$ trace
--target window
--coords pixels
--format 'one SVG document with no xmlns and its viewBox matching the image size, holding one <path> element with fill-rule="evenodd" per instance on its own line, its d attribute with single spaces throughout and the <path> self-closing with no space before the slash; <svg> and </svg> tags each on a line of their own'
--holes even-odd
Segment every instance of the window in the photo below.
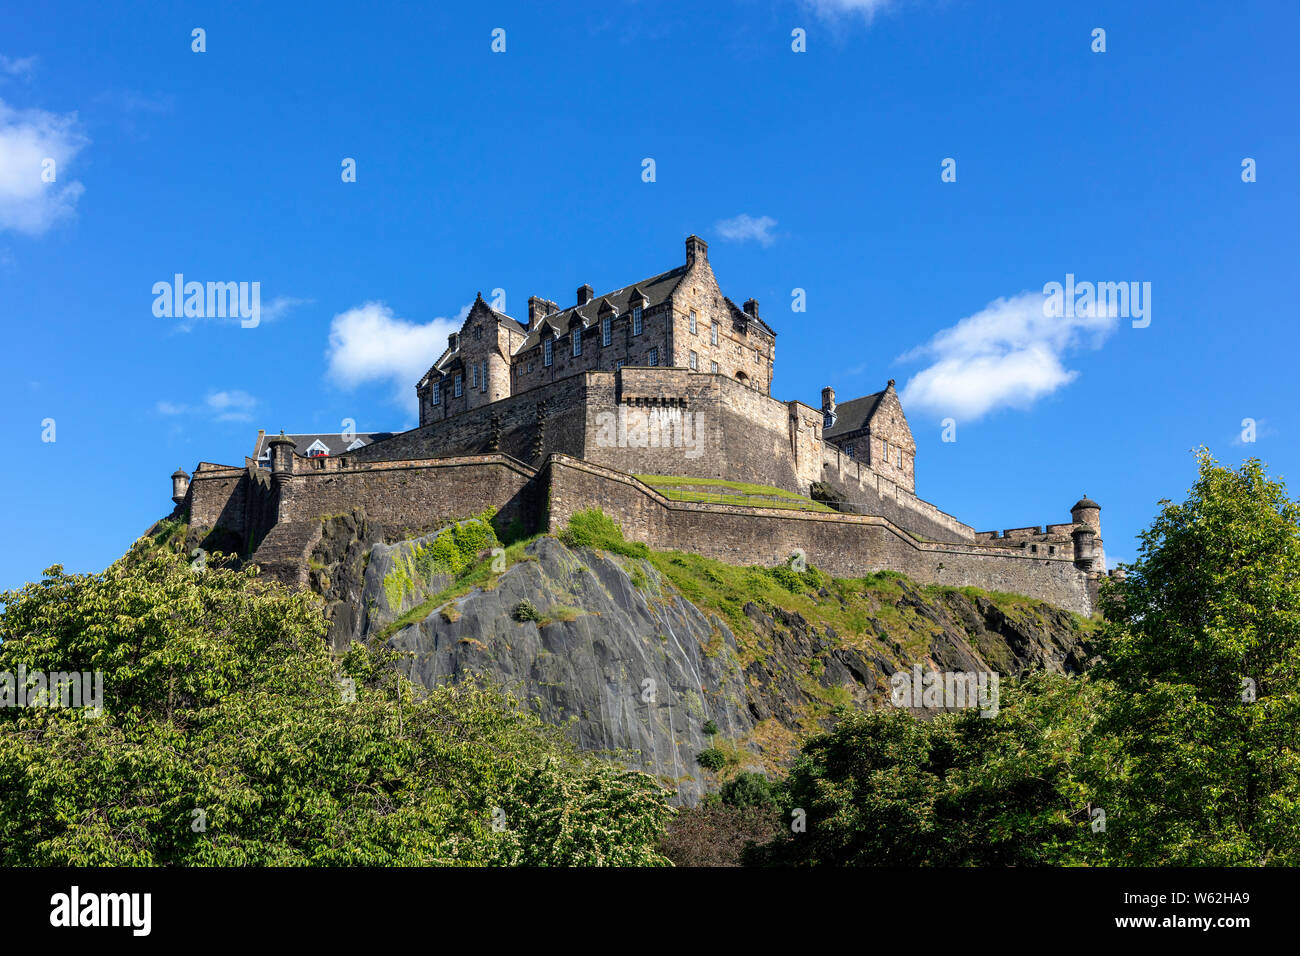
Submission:
<svg viewBox="0 0 1300 956">
<path fill-rule="evenodd" d="M 571 331 L 572 345 L 572 355 L 576 357 L 582 355 L 582 331 L 581 327 L 576 327 Z"/>
<path fill-rule="evenodd" d="M 697 314 L 695 310 L 691 310 L 689 314 L 689 330 L 691 334 L 697 334 Z"/>
<path fill-rule="evenodd" d="M 626 364 L 624 360 L 617 360 L 615 364 L 615 369 L 616 371 L 622 368 Z"/>
<path fill-rule="evenodd" d="M 1057 548 L 1053 545 L 1049 547 L 1049 555 L 1054 555 Z"/>
<path fill-rule="evenodd" d="M 454 396 L 458 398 L 462 396 L 463 392 L 463 376 L 460 374 L 456 374 L 454 381 Z"/>
<path fill-rule="evenodd" d="M 854 443 L 847 443 L 844 448 L 845 454 L 849 457 L 854 457 L 855 446 Z"/>
<path fill-rule="evenodd" d="M 658 366 L 658 353 L 657 349 L 651 349 L 647 358 L 647 364 L 650 366 Z"/>
<path fill-rule="evenodd" d="M 607 316 L 602 319 L 601 328 L 602 346 L 609 346 L 612 341 L 612 317 Z"/>
<path fill-rule="evenodd" d="M 478 388 L 478 373 L 479 369 L 477 364 L 471 366 L 471 379 L 470 388 Z"/>
<path fill-rule="evenodd" d="M 483 360 L 480 364 L 480 386 L 482 391 L 486 392 L 487 388 L 487 361 Z"/>
<path fill-rule="evenodd" d="M 473 331 L 473 337 L 475 341 L 481 340 L 482 329 L 481 326 L 476 326 Z"/>
<path fill-rule="evenodd" d="M 719 335 L 717 322 L 711 325 L 711 344 L 716 345 L 719 343 Z"/>
<path fill-rule="evenodd" d="M 553 364 L 553 339 L 548 337 L 544 341 L 543 345 L 544 357 L 543 365 L 548 367 Z"/>
<path fill-rule="evenodd" d="M 698 361 L 697 352 L 691 351 L 689 355 L 689 368 L 692 370 L 697 370 L 698 366 Z"/>
<path fill-rule="evenodd" d="M 889 457 L 889 447 L 887 439 L 882 439 L 883 449 L 883 457 L 885 462 L 888 463 Z"/>
<path fill-rule="evenodd" d="M 902 452 L 901 448 L 896 449 L 897 453 L 897 466 L 901 469 L 903 464 L 902 457 Z"/>
<path fill-rule="evenodd" d="M 640 335 L 642 332 L 642 308 L 638 306 L 633 309 L 632 326 L 633 324 L 633 335 Z"/>
<path fill-rule="evenodd" d="M 437 405 L 441 404 L 441 382 L 435 382 L 432 387 L 432 404 Z"/>
<path fill-rule="evenodd" d="M 717 362 L 711 362 L 711 372 L 716 375 L 719 371 L 719 367 Z"/>
</svg>

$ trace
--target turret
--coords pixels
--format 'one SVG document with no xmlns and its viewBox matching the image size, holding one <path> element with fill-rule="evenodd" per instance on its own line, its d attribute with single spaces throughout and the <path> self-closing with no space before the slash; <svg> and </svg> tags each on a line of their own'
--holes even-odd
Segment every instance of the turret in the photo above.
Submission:
<svg viewBox="0 0 1300 956">
<path fill-rule="evenodd" d="M 1071 509 L 1071 515 L 1075 527 L 1071 534 L 1074 540 L 1076 566 L 1084 570 L 1102 572 L 1106 571 L 1100 524 L 1100 506 L 1085 495 Z"/>
<path fill-rule="evenodd" d="M 293 457 L 296 445 L 293 440 L 288 438 L 282 430 L 279 435 L 273 438 L 267 443 L 270 451 L 271 469 L 273 477 L 277 479 L 291 477 L 294 469 Z"/>
<path fill-rule="evenodd" d="M 173 489 L 172 500 L 179 505 L 187 495 L 190 483 L 190 477 L 183 469 L 179 468 L 171 476 Z"/>
<path fill-rule="evenodd" d="M 1099 536 L 1101 532 L 1099 515 L 1100 511 L 1100 506 L 1085 495 L 1070 509 L 1074 523 L 1086 525 L 1092 529 L 1094 533 Z"/>
</svg>

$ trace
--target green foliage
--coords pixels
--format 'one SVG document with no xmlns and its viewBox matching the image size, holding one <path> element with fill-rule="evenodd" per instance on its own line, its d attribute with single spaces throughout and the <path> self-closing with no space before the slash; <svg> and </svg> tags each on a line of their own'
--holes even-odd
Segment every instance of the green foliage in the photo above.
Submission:
<svg viewBox="0 0 1300 956">
<path fill-rule="evenodd" d="M 384 577 L 383 586 L 390 607 L 395 610 L 400 608 L 408 595 L 417 594 L 421 586 L 440 574 L 457 576 L 474 564 L 479 554 L 485 550 L 498 546 L 499 542 L 493 528 L 491 511 L 484 514 L 455 524 L 443 530 L 431 541 L 416 545 L 396 557 L 393 569 Z"/>
<path fill-rule="evenodd" d="M 1184 503 L 1161 502 L 1162 510 L 1150 528 L 1142 533 L 1138 560 L 1103 595 L 1106 620 L 1097 645 L 1103 664 L 1097 673 L 1114 684 L 1094 746 L 1109 772 L 1096 778 L 1097 803 L 1107 809 L 1106 858 L 1112 862 L 1143 865 L 1295 865 L 1300 862 L 1300 505 L 1252 458 L 1235 471 L 1219 465 L 1202 450 L 1197 479 Z"/>
<path fill-rule="evenodd" d="M 541 622 L 542 616 L 531 601 L 523 600 L 516 605 L 512 612 L 512 618 L 516 621 L 521 623 L 530 621 L 535 622 Z"/>
<path fill-rule="evenodd" d="M 699 765 L 704 768 L 710 770 L 720 770 L 725 767 L 728 761 L 726 753 L 720 749 L 715 747 L 710 747 L 699 753 L 696 758 Z"/>
<path fill-rule="evenodd" d="M 720 792 L 721 802 L 725 805 L 735 807 L 761 807 L 776 809 L 777 799 L 771 783 L 763 774 L 752 772 L 743 772 L 724 784 Z"/>
<path fill-rule="evenodd" d="M 0 708 L 0 865 L 412 865 L 457 864 L 639 865 L 665 863 L 653 846 L 672 811 L 654 779 L 581 756 L 555 731 L 491 688 L 469 684 L 423 692 L 394 669 L 392 654 L 359 646 L 333 660 L 322 639 L 327 627 L 310 598 L 212 561 L 197 574 L 183 555 L 140 547 L 100 575 L 69 575 L 54 566 L 40 582 L 0 594 L 0 670 L 97 670 L 103 673 L 104 715 L 94 720 L 68 709 Z"/>
<path fill-rule="evenodd" d="M 919 721 L 903 710 L 849 711 L 834 729 L 806 742 L 787 779 L 780 800 L 786 822 L 797 809 L 806 813 L 806 832 L 783 831 L 773 842 L 750 853 L 751 862 L 787 865 L 1025 865 L 1080 862 L 1089 836 L 1087 809 L 1071 770 L 1080 758 L 1080 741 L 1091 720 L 1096 691 L 1085 681 L 1040 673 L 1020 687 L 1003 683 L 999 716 L 988 719 L 973 711 L 942 715 L 931 721 Z"/>
<path fill-rule="evenodd" d="M 707 736 L 713 737 L 719 733 L 719 729 L 716 723 L 711 719 L 707 719 L 703 725 L 702 732 Z"/>
<path fill-rule="evenodd" d="M 614 520 L 598 508 L 594 508 L 577 512 L 572 515 L 567 526 L 559 534 L 560 540 L 567 546 L 572 548 L 585 547 L 607 551 L 633 558 L 644 558 L 649 556 L 649 549 L 643 543 L 626 541 L 621 528 Z"/>
</svg>

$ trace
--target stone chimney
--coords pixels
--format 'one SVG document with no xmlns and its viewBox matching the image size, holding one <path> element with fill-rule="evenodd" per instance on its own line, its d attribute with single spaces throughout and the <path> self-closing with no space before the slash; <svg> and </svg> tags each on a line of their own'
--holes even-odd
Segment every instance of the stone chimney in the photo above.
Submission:
<svg viewBox="0 0 1300 956">
<path fill-rule="evenodd" d="M 588 284 L 584 284 L 578 288 L 576 296 L 577 305 L 582 306 L 591 301 L 594 296 L 594 289 Z"/>
<path fill-rule="evenodd" d="M 558 311 L 558 306 L 553 302 L 533 295 L 528 301 L 528 329 L 532 330 L 541 319 Z"/>
<path fill-rule="evenodd" d="M 835 393 L 833 387 L 825 387 L 822 391 L 822 410 L 824 414 L 833 416 L 836 411 Z"/>
<path fill-rule="evenodd" d="M 185 498 L 189 488 L 190 480 L 190 476 L 179 467 L 171 476 L 173 487 L 172 501 L 179 505 Z"/>
<path fill-rule="evenodd" d="M 459 332 L 454 332 L 449 334 L 448 339 L 448 347 L 450 351 L 454 352 L 458 349 L 459 341 Z"/>
<path fill-rule="evenodd" d="M 696 235 L 691 235 L 686 240 L 686 262 L 687 266 L 693 265 L 698 260 L 708 261 L 708 248 L 707 243 Z"/>
<path fill-rule="evenodd" d="M 743 306 L 743 311 L 751 318 L 757 320 L 760 318 L 759 313 L 759 305 L 756 299 L 751 298 L 746 300 Z"/>
</svg>

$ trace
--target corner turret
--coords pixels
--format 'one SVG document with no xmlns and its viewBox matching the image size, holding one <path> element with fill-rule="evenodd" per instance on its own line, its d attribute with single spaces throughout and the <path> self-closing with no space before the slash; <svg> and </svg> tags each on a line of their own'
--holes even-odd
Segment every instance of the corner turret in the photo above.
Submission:
<svg viewBox="0 0 1300 956">
<path fill-rule="evenodd" d="M 171 476 L 173 488 L 172 501 L 178 505 L 184 500 L 188 492 L 190 481 L 190 477 L 183 469 L 179 468 Z"/>
</svg>

